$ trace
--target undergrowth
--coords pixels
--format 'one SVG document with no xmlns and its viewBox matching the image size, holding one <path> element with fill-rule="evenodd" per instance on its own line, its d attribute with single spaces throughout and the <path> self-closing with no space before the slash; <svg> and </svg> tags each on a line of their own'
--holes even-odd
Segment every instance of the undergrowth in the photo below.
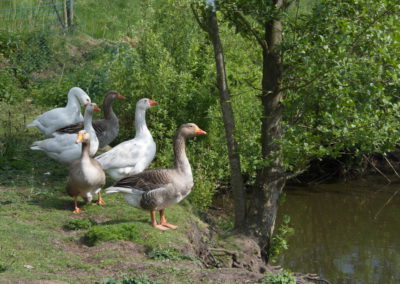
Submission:
<svg viewBox="0 0 400 284">
<path fill-rule="evenodd" d="M 276 284 L 296 284 L 296 278 L 293 276 L 292 276 L 290 272 L 286 270 L 279 274 L 270 273 L 266 273 L 264 277 L 259 280 L 259 283 Z"/>
<path fill-rule="evenodd" d="M 158 281 L 154 281 L 150 279 L 149 278 L 146 274 L 142 274 L 142 275 L 135 277 L 125 277 L 121 279 L 110 278 L 106 278 L 101 282 L 96 282 L 96 284 L 157 284 L 161 283 Z"/>
<path fill-rule="evenodd" d="M 282 253 L 283 251 L 288 249 L 288 238 L 292 235 L 294 234 L 294 230 L 290 225 L 290 216 L 284 214 L 282 222 L 279 228 L 277 228 L 273 235 L 271 245 L 271 247 L 269 251 L 269 255 L 272 259 L 272 262 L 276 262 L 276 257 Z"/>
<path fill-rule="evenodd" d="M 86 218 L 84 219 L 75 219 L 67 221 L 64 225 L 63 228 L 67 230 L 75 230 L 90 229 L 92 226 L 97 224 L 97 222 L 92 219 L 88 219 Z"/>
</svg>

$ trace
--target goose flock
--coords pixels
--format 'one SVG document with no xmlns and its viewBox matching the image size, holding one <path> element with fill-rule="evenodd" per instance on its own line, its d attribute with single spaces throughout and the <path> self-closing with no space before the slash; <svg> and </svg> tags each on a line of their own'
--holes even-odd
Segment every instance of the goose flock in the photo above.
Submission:
<svg viewBox="0 0 400 284">
<path fill-rule="evenodd" d="M 156 155 L 156 145 L 146 123 L 146 110 L 158 104 L 154 99 L 142 98 L 136 103 L 135 116 L 135 126 L 136 132 L 134 138 L 119 144 L 100 155 L 96 156 L 97 150 L 108 145 L 119 135 L 119 121 L 112 108 L 113 100 L 127 99 L 116 91 L 108 91 L 104 98 L 102 107 L 105 119 L 93 120 L 93 113 L 101 110 L 96 104 L 91 102 L 89 95 L 79 87 L 73 87 L 68 93 L 68 101 L 66 107 L 53 109 L 38 116 L 28 127 L 36 127 L 44 134 L 46 139 L 33 142 L 31 149 L 43 151 L 47 156 L 61 163 L 69 165 L 69 175 L 66 191 L 74 199 L 74 208 L 73 213 L 82 213 L 77 200 L 79 196 L 85 201 L 90 203 L 97 194 L 97 204 L 106 205 L 101 196 L 101 190 L 106 182 L 105 171 L 115 182 L 112 186 L 106 189 L 106 194 L 117 193 L 122 193 L 127 203 L 134 207 L 149 211 L 151 216 L 151 225 L 158 230 L 177 229 L 176 225 L 171 224 L 166 221 L 164 209 L 181 201 L 190 193 L 193 186 L 193 176 L 190 164 L 185 151 L 185 139 L 207 134 L 194 123 L 187 123 L 180 126 L 177 131 L 173 142 L 174 158 L 174 164 L 172 168 L 146 170 Z M 159 211 L 160 221 L 156 221 L 156 211 Z M 85 107 L 84 115 L 81 114 L 81 106 Z"/>
</svg>

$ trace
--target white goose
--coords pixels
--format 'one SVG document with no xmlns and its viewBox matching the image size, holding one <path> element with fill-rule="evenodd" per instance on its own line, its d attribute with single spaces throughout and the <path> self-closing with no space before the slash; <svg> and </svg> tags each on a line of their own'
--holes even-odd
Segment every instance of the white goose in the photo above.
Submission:
<svg viewBox="0 0 400 284">
<path fill-rule="evenodd" d="M 137 102 L 135 113 L 135 123 L 136 133 L 134 139 L 122 142 L 108 151 L 94 158 L 102 165 L 102 167 L 113 179 L 118 180 L 124 177 L 141 172 L 150 164 L 154 157 L 156 152 L 156 145 L 149 130 L 148 129 L 146 124 L 145 115 L 147 109 L 157 104 L 157 102 L 151 99 L 143 98 Z"/>
<path fill-rule="evenodd" d="M 46 112 L 40 115 L 31 123 L 26 126 L 31 127 L 35 126 L 47 137 L 51 137 L 53 132 L 62 127 L 75 123 L 83 121 L 80 106 L 86 104 L 91 103 L 90 97 L 80 87 L 74 87 L 69 90 L 68 96 L 68 101 L 66 106 L 61 108 L 56 108 Z"/>
<path fill-rule="evenodd" d="M 77 138 L 77 134 L 60 134 L 54 133 L 55 137 L 46 139 L 41 141 L 35 141 L 31 147 L 32 150 L 39 150 L 43 151 L 51 158 L 55 160 L 65 164 L 69 164 L 81 157 L 82 150 L 82 146 L 76 143 Z M 89 133 L 90 137 L 90 145 L 91 145 L 89 154 L 93 157 L 98 150 L 99 142 L 96 135 L 95 131 L 92 125 L 92 119 L 93 111 L 100 111 L 99 107 L 94 103 L 91 103 L 86 105 L 84 116 L 84 129 Z"/>
</svg>

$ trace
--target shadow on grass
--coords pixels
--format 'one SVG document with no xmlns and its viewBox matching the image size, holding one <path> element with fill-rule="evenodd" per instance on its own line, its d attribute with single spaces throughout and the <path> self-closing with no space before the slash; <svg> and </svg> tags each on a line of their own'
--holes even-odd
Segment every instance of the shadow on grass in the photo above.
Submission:
<svg viewBox="0 0 400 284">
<path fill-rule="evenodd" d="M 111 220 L 99 223 L 96 225 L 115 225 L 125 223 L 139 223 L 150 224 L 150 219 L 149 217 L 149 221 L 141 220 L 129 219 L 125 219 Z"/>
<path fill-rule="evenodd" d="M 29 205 L 38 206 L 44 209 L 53 209 L 67 211 L 72 211 L 74 207 L 74 204 L 72 198 L 71 199 L 59 197 L 52 197 L 50 198 L 37 198 L 31 199 L 28 203 Z"/>
</svg>

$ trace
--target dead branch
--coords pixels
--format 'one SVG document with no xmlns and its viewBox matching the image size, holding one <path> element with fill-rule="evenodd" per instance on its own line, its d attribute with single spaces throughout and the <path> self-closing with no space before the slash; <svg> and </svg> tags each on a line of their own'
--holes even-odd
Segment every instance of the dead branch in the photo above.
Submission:
<svg viewBox="0 0 400 284">
<path fill-rule="evenodd" d="M 375 170 L 379 173 L 385 178 L 386 178 L 389 183 L 391 183 L 391 180 L 381 171 L 374 165 L 375 164 L 371 162 L 368 157 L 364 154 L 363 156 L 367 161 L 369 163 L 373 166 Z"/>
<path fill-rule="evenodd" d="M 400 189 L 396 191 L 392 194 L 392 195 L 386 202 L 378 211 L 374 217 L 375 220 L 381 212 L 391 201 L 395 196 L 396 195 L 397 195 L 400 190 Z"/>
<path fill-rule="evenodd" d="M 210 251 L 221 252 L 222 252 L 229 255 L 236 256 L 238 255 L 238 252 L 234 251 L 232 251 L 220 248 L 209 248 Z"/>
<path fill-rule="evenodd" d="M 396 175 L 396 176 L 400 178 L 400 176 L 395 169 L 391 163 L 384 154 L 383 156 L 384 158 L 392 169 Z"/>
</svg>

